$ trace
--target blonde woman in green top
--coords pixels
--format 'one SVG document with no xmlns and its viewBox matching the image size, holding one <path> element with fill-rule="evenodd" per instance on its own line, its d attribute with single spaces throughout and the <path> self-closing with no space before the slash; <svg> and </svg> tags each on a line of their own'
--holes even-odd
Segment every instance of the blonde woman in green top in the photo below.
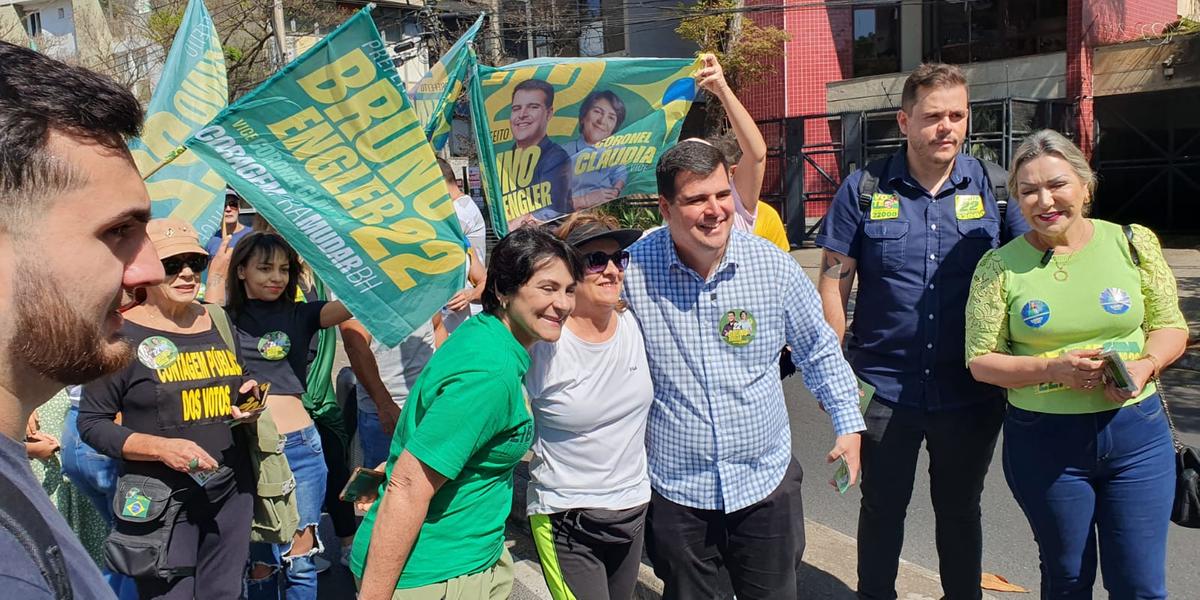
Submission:
<svg viewBox="0 0 1200 600">
<path fill-rule="evenodd" d="M 1043 130 L 1030 135 L 1017 150 L 1010 173 L 1009 187 L 1032 231 L 983 256 L 974 274 L 967 309 L 966 360 L 975 379 L 1006 388 L 1010 405 L 1005 421 L 1004 470 L 1008 484 L 1030 524 L 1040 550 L 1043 597 L 1091 598 L 1098 560 L 1110 598 L 1166 598 L 1166 544 L 1174 481 L 1173 446 L 1153 377 L 1183 354 L 1188 329 L 1178 304 L 1176 284 L 1154 234 L 1142 226 L 1125 227 L 1086 217 L 1095 189 L 1095 178 L 1080 150 L 1057 132 Z M 1118 351 L 1136 388 L 1126 392 L 1105 377 L 1100 352 Z"/>
</svg>

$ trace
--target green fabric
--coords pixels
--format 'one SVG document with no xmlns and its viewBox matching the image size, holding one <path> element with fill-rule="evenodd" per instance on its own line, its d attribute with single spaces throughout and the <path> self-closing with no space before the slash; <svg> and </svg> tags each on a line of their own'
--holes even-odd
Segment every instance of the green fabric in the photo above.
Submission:
<svg viewBox="0 0 1200 600">
<path fill-rule="evenodd" d="M 61 450 L 45 460 L 31 459 L 30 465 L 36 479 L 42 482 L 43 488 L 66 521 L 79 538 L 85 548 L 98 565 L 103 566 L 103 543 L 108 533 L 106 522 L 86 496 L 75 487 L 62 471 Z M 65 391 L 60 391 L 45 404 L 37 409 L 40 430 L 61 441 L 67 413 L 70 407 L 70 400 Z"/>
<path fill-rule="evenodd" d="M 235 428 L 235 434 L 244 437 L 238 441 L 248 449 L 256 483 L 256 491 L 254 501 L 254 513 L 250 538 L 250 542 L 279 543 L 289 543 L 299 527 L 298 506 L 295 491 L 295 480 L 286 457 L 283 453 L 283 440 L 267 408 L 252 427 L 243 425 Z"/>
<path fill-rule="evenodd" d="M 542 514 L 534 514 L 529 517 L 531 533 L 539 558 L 544 578 L 551 596 L 555 600 L 576 600 L 575 596 L 565 580 L 561 566 L 558 560 L 554 539 L 553 525 L 548 515 Z"/>
<path fill-rule="evenodd" d="M 984 255 L 975 272 L 968 301 L 966 347 L 967 361 L 990 352 L 1053 358 L 1073 349 L 1116 349 L 1126 361 L 1141 358 L 1147 331 L 1167 327 L 1185 326 L 1178 305 L 1174 281 L 1166 267 L 1158 242 L 1147 229 L 1135 226 L 1135 243 L 1143 264 L 1134 267 L 1126 240 L 1119 225 L 1093 219 L 1095 233 L 1086 246 L 1071 255 L 1059 255 L 1045 267 L 1041 266 L 1043 253 L 1022 237 Z M 1008 401 L 1025 410 L 1058 414 L 1083 414 L 1101 412 L 1119 408 L 1105 397 L 1103 390 L 1075 390 L 1052 382 L 1008 390 Z M 1124 403 L 1135 404 L 1155 392 L 1156 386 L 1149 382 L 1138 396 Z M 1065 282 L 1053 278 L 1060 266 L 1069 275 Z"/>
<path fill-rule="evenodd" d="M 324 427 L 336 433 L 344 449 L 349 443 L 349 435 L 345 428 L 341 407 L 337 404 L 335 387 L 333 383 L 332 367 L 336 351 L 337 335 L 332 326 L 319 330 L 316 356 L 308 368 L 306 391 L 302 396 L 302 403 L 310 416 Z M 318 299 L 323 301 L 328 299 L 326 288 L 320 279 L 315 279 L 314 289 Z"/>
<path fill-rule="evenodd" d="M 431 358 L 415 385 L 400 416 L 387 465 L 388 477 L 401 453 L 406 451 L 448 480 L 433 496 L 422 528 L 396 588 L 418 587 L 484 571 L 496 563 L 503 550 L 505 522 L 512 505 L 512 471 L 531 446 L 533 428 L 521 382 L 529 366 L 530 356 L 498 319 L 486 313 L 467 320 Z M 376 502 L 367 513 L 355 538 L 350 567 L 361 578 L 380 501 Z M 486 354 L 488 360 L 480 360 L 481 352 Z"/>
</svg>

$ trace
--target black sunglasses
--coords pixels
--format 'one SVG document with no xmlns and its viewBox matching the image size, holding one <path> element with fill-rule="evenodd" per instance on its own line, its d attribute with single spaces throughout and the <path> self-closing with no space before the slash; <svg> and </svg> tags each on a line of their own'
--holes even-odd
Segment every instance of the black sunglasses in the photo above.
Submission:
<svg viewBox="0 0 1200 600">
<path fill-rule="evenodd" d="M 177 275 L 182 271 L 184 266 L 189 267 L 193 273 L 198 274 L 202 272 L 207 268 L 209 261 L 209 257 L 204 255 L 196 254 L 186 254 L 166 258 L 161 260 L 166 276 L 173 276 Z"/>
<path fill-rule="evenodd" d="M 628 265 L 630 258 L 629 252 L 624 250 L 620 250 L 610 255 L 600 251 L 593 252 L 584 256 L 585 262 L 585 271 L 591 274 L 600 273 L 607 269 L 609 262 L 613 262 L 620 271 L 624 271 Z"/>
</svg>

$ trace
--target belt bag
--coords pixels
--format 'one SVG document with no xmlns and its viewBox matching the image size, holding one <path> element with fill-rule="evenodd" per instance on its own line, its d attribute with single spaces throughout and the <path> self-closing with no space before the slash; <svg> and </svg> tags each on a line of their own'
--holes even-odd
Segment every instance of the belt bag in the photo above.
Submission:
<svg viewBox="0 0 1200 600">
<path fill-rule="evenodd" d="M 183 504 L 183 496 L 191 492 L 186 489 L 177 491 L 161 480 L 150 476 L 127 474 L 118 479 L 112 509 L 115 516 L 114 527 L 104 542 L 103 552 L 106 565 L 110 570 L 135 578 L 173 579 L 194 574 L 195 566 L 168 566 L 167 558 L 175 520 Z"/>
</svg>

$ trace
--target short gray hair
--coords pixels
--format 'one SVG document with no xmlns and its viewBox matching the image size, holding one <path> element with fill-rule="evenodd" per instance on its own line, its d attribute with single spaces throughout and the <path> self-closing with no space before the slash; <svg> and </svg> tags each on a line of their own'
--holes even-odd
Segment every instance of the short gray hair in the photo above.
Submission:
<svg viewBox="0 0 1200 600">
<path fill-rule="evenodd" d="M 1094 198 L 1097 181 L 1096 176 L 1083 153 L 1072 141 L 1053 129 L 1044 129 L 1035 132 L 1026 137 L 1015 152 L 1009 172 L 1008 187 L 1011 193 L 1017 189 L 1017 172 L 1026 163 L 1045 155 L 1053 155 L 1066 161 L 1087 190 L 1089 200 Z"/>
</svg>

